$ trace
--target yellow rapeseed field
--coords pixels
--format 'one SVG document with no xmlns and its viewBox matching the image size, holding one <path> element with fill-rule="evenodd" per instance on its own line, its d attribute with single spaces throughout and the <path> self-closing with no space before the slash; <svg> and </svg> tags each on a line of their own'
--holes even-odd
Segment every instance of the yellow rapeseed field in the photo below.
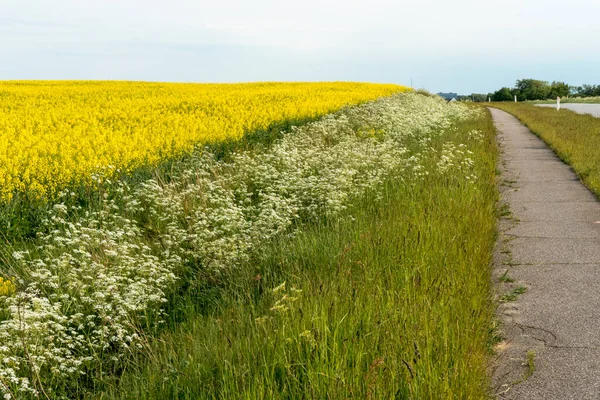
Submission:
<svg viewBox="0 0 600 400">
<path fill-rule="evenodd" d="M 333 111 L 345 105 L 358 103 L 409 89 L 395 85 L 338 82 L 330 83 L 259 83 L 237 84 L 193 84 L 81 81 L 0 81 L 0 200 L 9 200 L 17 193 L 27 193 L 36 197 L 52 196 L 60 189 L 74 183 L 89 183 L 94 173 L 109 174 L 116 169 L 129 171 L 144 165 L 153 165 L 166 158 L 192 150 L 195 145 L 231 138 L 239 138 L 247 132 L 267 127 L 278 121 L 301 119 L 322 115 Z"/>
</svg>

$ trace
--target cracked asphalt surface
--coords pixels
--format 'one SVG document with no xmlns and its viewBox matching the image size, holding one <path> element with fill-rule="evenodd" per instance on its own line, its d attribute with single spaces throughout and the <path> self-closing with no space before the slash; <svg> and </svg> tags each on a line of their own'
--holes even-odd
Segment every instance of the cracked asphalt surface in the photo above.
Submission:
<svg viewBox="0 0 600 400">
<path fill-rule="evenodd" d="M 500 233 L 496 251 L 494 275 L 498 283 L 498 296 L 522 286 L 528 289 L 514 301 L 501 303 L 497 313 L 502 321 L 501 334 L 504 340 L 497 347 L 497 357 L 492 368 L 494 394 L 501 399 L 600 399 L 600 203 L 578 179 L 573 171 L 558 159 L 552 151 L 513 116 L 497 109 L 490 109 L 499 134 L 499 141 L 502 151 L 502 201 L 508 204 L 511 213 L 500 221 Z M 530 351 L 535 352 L 533 375 L 524 380 L 528 374 L 527 355 Z"/>
</svg>

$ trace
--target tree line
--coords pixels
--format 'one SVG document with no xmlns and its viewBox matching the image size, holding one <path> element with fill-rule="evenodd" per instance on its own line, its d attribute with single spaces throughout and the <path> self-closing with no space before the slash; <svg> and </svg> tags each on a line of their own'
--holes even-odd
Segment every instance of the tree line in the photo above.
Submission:
<svg viewBox="0 0 600 400">
<path fill-rule="evenodd" d="M 493 101 L 513 101 L 516 95 L 518 101 L 555 99 L 558 97 L 591 97 L 600 96 L 600 85 L 593 85 L 571 86 L 564 82 L 555 81 L 551 82 L 532 79 L 522 79 L 516 81 L 514 88 L 503 87 L 493 93 L 483 94 L 478 94 L 474 93 L 468 96 L 459 96 L 458 100 L 467 101 L 484 102 L 490 99 Z"/>
</svg>

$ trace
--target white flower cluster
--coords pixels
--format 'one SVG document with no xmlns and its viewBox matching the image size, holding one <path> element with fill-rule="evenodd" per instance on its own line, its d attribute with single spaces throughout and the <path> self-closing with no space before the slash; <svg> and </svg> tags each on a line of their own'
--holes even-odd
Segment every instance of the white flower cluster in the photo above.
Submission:
<svg viewBox="0 0 600 400">
<path fill-rule="evenodd" d="M 20 264 L 19 291 L 15 296 L 0 298 L 4 314 L 0 314 L 0 392 L 9 398 L 49 392 L 53 384 L 74 379 L 93 368 L 93 363 L 115 360 L 137 341 L 140 321 L 153 311 L 157 315 L 184 268 L 191 266 L 204 278 L 216 277 L 221 271 L 239 268 L 262 243 L 289 229 L 294 223 L 341 213 L 355 196 L 378 187 L 397 168 L 418 168 L 419 156 L 408 152 L 408 145 L 426 147 L 432 136 L 451 128 L 455 122 L 481 115 L 481 111 L 414 94 L 401 94 L 342 110 L 316 122 L 292 129 L 267 150 L 236 153 L 227 163 L 218 160 L 206 151 L 192 156 L 176 166 L 170 180 L 153 179 L 134 186 L 118 183 L 114 184 L 119 201 L 106 200 L 101 211 L 79 213 L 84 216 L 73 222 L 66 217 L 69 210 L 63 203 L 55 205 L 47 219 L 52 232 L 43 238 L 35 254 L 15 253 L 14 262 Z M 466 158 L 461 146 L 444 148 L 439 168 L 446 169 L 460 156 Z"/>
<path fill-rule="evenodd" d="M 437 167 L 439 173 L 451 176 L 448 172 L 453 171 L 460 171 L 465 180 L 473 183 L 478 177 L 472 173 L 475 162 L 473 158 L 474 155 L 472 151 L 468 150 L 466 145 L 462 143 L 457 144 L 450 141 L 443 144 L 443 147 L 438 158 Z M 470 141 L 481 143 L 484 139 L 484 132 L 477 130 L 470 130 L 467 136 Z"/>
<path fill-rule="evenodd" d="M 141 315 L 151 307 L 158 306 L 166 300 L 164 291 L 175 281 L 174 266 L 180 263 L 180 258 L 154 255 L 151 248 L 140 240 L 143 233 L 133 222 L 114 213 L 116 207 L 113 201 L 106 201 L 104 209 L 93 213 L 75 223 L 66 220 L 67 207 L 61 204 L 55 206 L 49 221 L 53 229 L 49 235 L 41 238 L 38 257 L 28 257 L 23 251 L 13 254 L 15 260 L 24 264 L 25 275 L 19 279 L 24 288 L 15 295 L 3 298 L 2 302 L 10 317 L 0 323 L 0 377 L 5 390 L 16 397 L 16 393 L 24 391 L 35 394 L 50 382 L 83 373 L 85 364 L 93 362 L 95 355 L 106 353 L 122 354 L 138 337 L 132 325 L 132 316 Z"/>
<path fill-rule="evenodd" d="M 456 144 L 451 142 L 443 143 L 443 148 L 441 152 L 441 155 L 437 164 L 439 173 L 445 173 L 452 169 L 455 169 L 463 171 L 467 171 L 471 170 L 474 164 L 474 160 L 471 158 L 473 153 L 467 149 L 465 144 Z"/>
<path fill-rule="evenodd" d="M 474 129 L 470 131 L 469 130 L 468 135 L 469 139 L 475 141 L 481 142 L 484 140 L 485 136 L 483 132 L 479 130 L 475 129 Z"/>
</svg>

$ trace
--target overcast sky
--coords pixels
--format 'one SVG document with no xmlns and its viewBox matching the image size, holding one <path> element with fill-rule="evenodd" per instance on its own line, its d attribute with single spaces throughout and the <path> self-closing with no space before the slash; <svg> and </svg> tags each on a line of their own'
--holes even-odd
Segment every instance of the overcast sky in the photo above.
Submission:
<svg viewBox="0 0 600 400">
<path fill-rule="evenodd" d="M 0 0 L 0 79 L 116 79 L 161 81 L 226 82 L 275 80 L 344 80 L 397 83 L 425 88 L 432 91 L 485 92 L 512 85 L 519 77 L 566 81 L 571 84 L 600 83 L 600 53 L 598 49 L 600 0 L 413 0 L 336 1 L 332 0 L 196 0 Z"/>
</svg>

